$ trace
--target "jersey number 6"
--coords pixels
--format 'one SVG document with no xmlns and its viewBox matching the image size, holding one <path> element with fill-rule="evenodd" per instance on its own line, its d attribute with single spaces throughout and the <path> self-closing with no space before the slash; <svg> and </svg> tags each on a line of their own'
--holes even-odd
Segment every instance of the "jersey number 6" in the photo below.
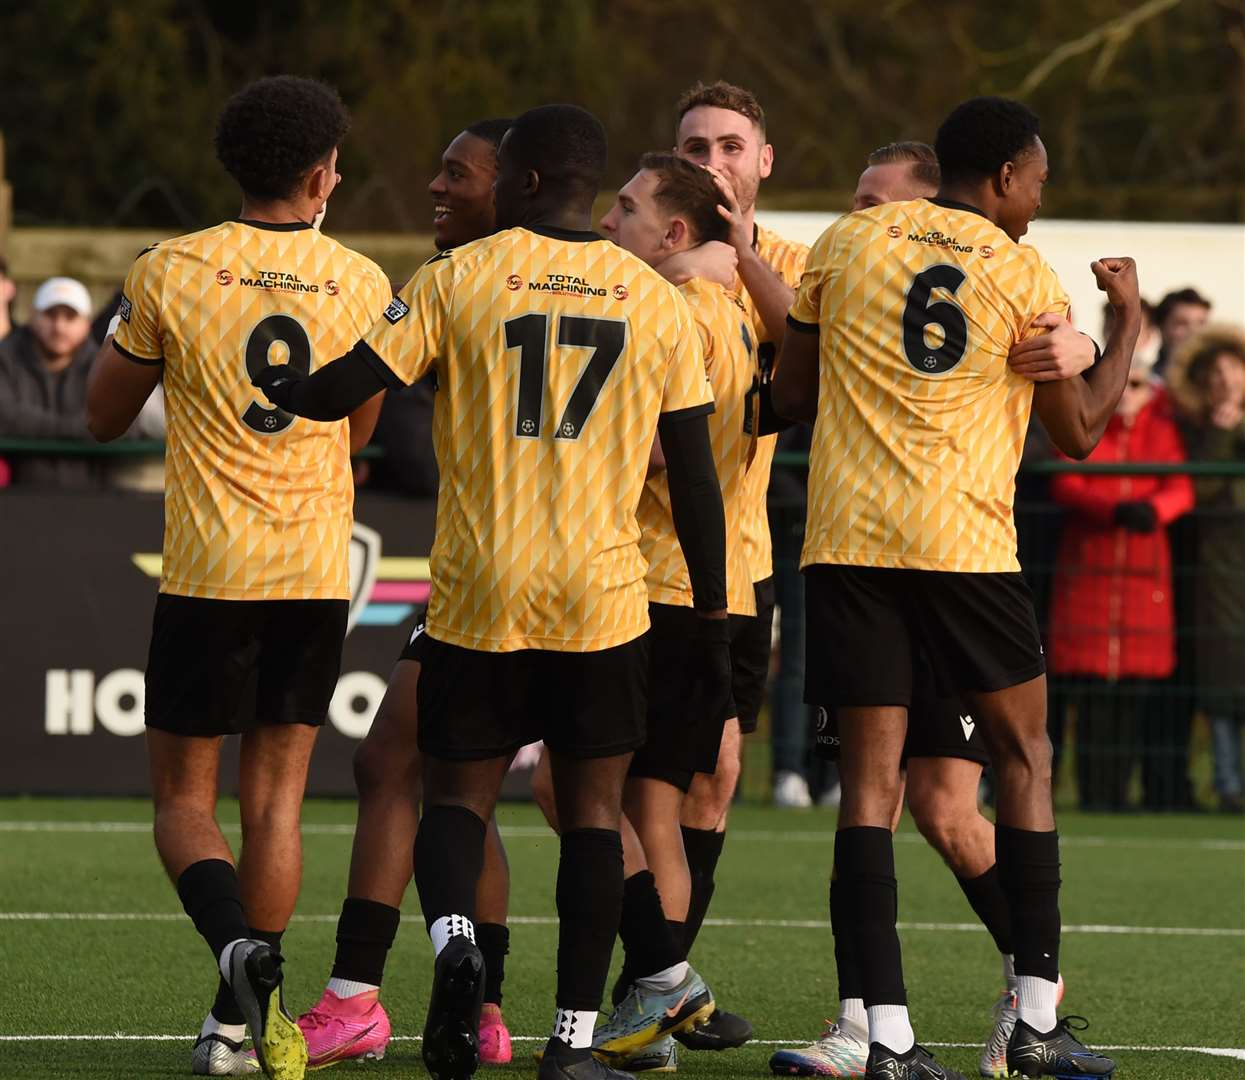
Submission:
<svg viewBox="0 0 1245 1080">
<path fill-rule="evenodd" d="M 557 323 L 557 345 L 564 347 L 587 348 L 593 351 L 584 370 L 573 391 L 554 432 L 554 440 L 574 440 L 578 438 L 601 393 L 607 378 L 620 357 L 626 342 L 627 326 L 626 321 L 562 315 Z M 541 429 L 547 358 L 549 350 L 549 315 L 542 313 L 530 313 L 509 319 L 504 323 L 506 348 L 520 350 L 519 379 L 515 436 L 521 438 L 539 438 Z"/>
<path fill-rule="evenodd" d="M 309 375 L 311 366 L 311 344 L 306 332 L 299 322 L 287 315 L 275 314 L 262 319 L 249 334 L 245 347 L 245 362 L 249 381 L 268 365 L 271 348 L 276 342 L 284 343 L 288 352 L 288 363 L 304 375 Z M 288 428 L 296 417 L 280 408 L 262 405 L 253 400 L 241 417 L 242 421 L 250 430 L 262 435 L 278 434 Z"/>
<path fill-rule="evenodd" d="M 911 367 L 924 374 L 943 374 L 954 368 L 963 358 L 967 345 L 967 321 L 961 308 L 950 300 L 929 301 L 934 288 L 943 288 L 953 296 L 968 276 L 959 267 L 949 264 L 940 264 L 923 270 L 915 276 L 909 289 L 902 319 L 904 352 Z M 931 324 L 940 327 L 943 333 L 943 341 L 936 347 L 930 347 L 926 341 L 926 331 Z"/>
</svg>

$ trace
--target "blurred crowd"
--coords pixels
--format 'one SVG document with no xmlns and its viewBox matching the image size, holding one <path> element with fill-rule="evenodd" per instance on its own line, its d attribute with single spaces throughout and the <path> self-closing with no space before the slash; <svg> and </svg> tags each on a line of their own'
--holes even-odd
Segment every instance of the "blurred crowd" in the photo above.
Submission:
<svg viewBox="0 0 1245 1080">
<path fill-rule="evenodd" d="M 1193 288 L 1183 288 L 1164 296 L 1147 314 L 1120 406 L 1088 462 L 1119 467 L 1109 471 L 1045 471 L 1036 463 L 1057 458 L 1035 420 L 1018 486 L 1016 513 L 1021 559 L 1044 616 L 1051 687 L 1051 734 L 1057 753 L 1074 744 L 1077 793 L 1083 809 L 1123 810 L 1135 804 L 1152 811 L 1198 809 L 1190 779 L 1190 743 L 1199 713 L 1209 726 L 1218 809 L 1244 812 L 1241 739 L 1245 718 L 1245 329 L 1211 323 L 1211 304 Z M 162 456 L 148 452 L 108 455 L 37 451 L 30 441 L 86 441 L 85 404 L 88 373 L 120 300 L 119 293 L 97 311 L 83 282 L 56 276 L 37 286 L 26 325 L 12 321 L 16 288 L 0 258 L 0 444 L 0 488 L 162 490 Z M 804 525 L 804 471 L 795 466 L 775 469 L 770 495 L 778 617 L 770 707 L 775 803 L 795 807 L 835 802 L 835 777 L 808 755 L 814 718 L 803 702 L 802 580 L 797 569 Z M 417 497 L 434 497 L 438 481 L 430 437 L 434 387 L 427 381 L 387 396 L 373 441 L 382 453 L 358 461 L 355 481 L 365 488 Z M 164 403 L 157 389 L 128 434 L 132 440 L 163 439 Z M 779 449 L 797 455 L 808 449 L 808 430 L 801 425 L 784 435 Z M 1161 471 L 1128 472 L 1128 463 L 1167 466 Z M 1180 469 L 1185 462 L 1213 463 L 1192 473 Z"/>
</svg>

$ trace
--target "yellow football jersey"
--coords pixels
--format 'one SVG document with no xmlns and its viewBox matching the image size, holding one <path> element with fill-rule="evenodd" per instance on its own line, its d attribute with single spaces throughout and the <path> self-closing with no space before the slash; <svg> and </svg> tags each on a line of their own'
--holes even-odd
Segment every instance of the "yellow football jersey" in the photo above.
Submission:
<svg viewBox="0 0 1245 1080">
<path fill-rule="evenodd" d="M 1033 319 L 1044 312 L 1068 313 L 1069 302 L 1055 275 L 1034 248 L 1016 243 L 974 208 L 922 199 L 879 206 L 842 217 L 815 243 L 790 316 L 799 331 L 820 332 L 819 400 L 811 450 L 808 519 L 802 565 L 821 563 L 970 572 L 1018 571 L 1013 510 L 1014 482 L 1032 405 L 1033 384 L 1010 370 L 1006 362 L 1010 346 L 1029 332 Z"/>
<path fill-rule="evenodd" d="M 772 576 L 772 547 L 767 508 L 767 494 L 778 435 L 770 435 L 758 439 L 754 457 L 746 478 L 741 524 L 745 553 L 755 583 Z M 772 231 L 757 226 L 755 236 L 755 248 L 760 258 L 792 289 L 799 285 L 809 252 L 807 245 L 785 239 Z M 776 354 L 775 338 L 766 327 L 753 301 L 737 277 L 735 288 L 744 304 L 758 343 L 758 355 L 761 368 L 769 372 Z"/>
<path fill-rule="evenodd" d="M 434 639 L 480 651 L 505 652 L 530 648 L 574 652 L 596 651 L 631 641 L 648 629 L 647 598 L 636 514 L 659 413 L 711 413 L 713 405 L 698 334 L 683 296 L 643 262 L 593 233 L 515 228 L 434 257 L 408 283 L 365 340 L 392 381 L 410 384 L 432 367 L 438 383 L 433 429 L 440 484 L 427 630 Z"/>
<path fill-rule="evenodd" d="M 155 245 L 140 255 L 126 279 L 114 345 L 139 363 L 161 363 L 167 422 L 165 528 L 160 592 L 193 597 L 248 600 L 293 599 L 348 599 L 348 551 L 353 495 L 347 422 L 315 423 L 272 408 L 249 381 L 266 363 L 287 361 L 307 372 L 345 352 L 375 321 L 392 297 L 388 281 L 377 265 L 309 226 L 233 221 Z"/>
<path fill-rule="evenodd" d="M 758 370 L 752 329 L 741 301 L 722 286 L 696 278 L 679 287 L 687 300 L 704 349 L 704 360 L 716 406 L 709 423 L 713 454 L 722 491 L 726 525 L 727 583 L 728 610 L 733 614 L 754 615 L 756 610 L 752 573 L 745 557 L 741 525 L 744 479 L 749 469 L 756 441 L 747 424 L 749 397 Z M 674 529 L 667 476 L 663 469 L 646 479 L 637 514 L 641 529 L 640 548 L 648 564 L 646 582 L 651 602 L 689 607 L 693 604 L 690 574 Z"/>
</svg>

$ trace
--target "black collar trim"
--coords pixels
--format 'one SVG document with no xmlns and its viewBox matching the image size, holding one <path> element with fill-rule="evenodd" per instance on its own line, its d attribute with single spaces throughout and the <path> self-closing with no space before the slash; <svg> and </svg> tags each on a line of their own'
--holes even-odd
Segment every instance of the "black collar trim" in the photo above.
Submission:
<svg viewBox="0 0 1245 1080">
<path fill-rule="evenodd" d="M 528 231 L 555 239 L 577 242 L 589 242 L 598 241 L 604 239 L 594 231 L 572 230 L 553 226 L 541 225 L 539 226 L 524 226 Z"/>
<path fill-rule="evenodd" d="M 973 213 L 986 218 L 984 211 L 973 205 L 943 198 L 933 197 L 928 199 L 931 203 L 944 208 L 958 210 Z"/>
<path fill-rule="evenodd" d="M 238 223 L 262 230 L 286 232 L 303 230 L 314 228 L 310 222 L 299 221 L 275 223 L 239 218 L 234 220 Z"/>
</svg>

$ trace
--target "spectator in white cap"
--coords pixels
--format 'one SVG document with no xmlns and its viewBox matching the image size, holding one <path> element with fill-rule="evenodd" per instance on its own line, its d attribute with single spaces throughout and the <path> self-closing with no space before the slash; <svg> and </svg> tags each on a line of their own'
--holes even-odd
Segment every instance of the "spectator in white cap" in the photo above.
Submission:
<svg viewBox="0 0 1245 1080">
<path fill-rule="evenodd" d="M 81 282 L 68 277 L 54 277 L 44 282 L 34 295 L 32 320 L 0 342 L 0 436 L 21 438 L 88 439 L 85 421 L 86 381 L 96 349 L 89 337 L 91 308 L 90 294 Z M 95 458 L 24 455 L 12 456 L 13 484 L 79 488 L 99 486 L 103 477 Z"/>
</svg>

